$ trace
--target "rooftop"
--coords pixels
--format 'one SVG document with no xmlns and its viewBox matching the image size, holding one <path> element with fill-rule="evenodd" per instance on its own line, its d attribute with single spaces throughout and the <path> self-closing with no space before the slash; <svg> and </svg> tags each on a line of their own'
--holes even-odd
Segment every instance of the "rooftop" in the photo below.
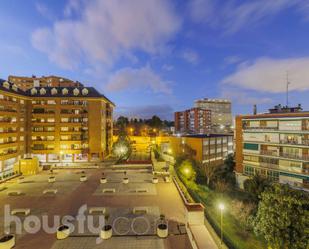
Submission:
<svg viewBox="0 0 309 249">
<path fill-rule="evenodd" d="M 0 90 L 24 96 L 33 97 L 78 97 L 103 98 L 105 99 L 113 105 L 115 104 L 104 95 L 100 93 L 93 87 L 86 87 L 82 86 L 78 87 L 34 87 L 25 91 L 19 88 L 14 84 L 10 82 L 0 79 Z"/>
<path fill-rule="evenodd" d="M 197 138 L 209 138 L 216 137 L 229 136 L 233 136 L 233 134 L 231 133 L 229 134 L 202 134 L 182 135 L 181 137 Z"/>
</svg>

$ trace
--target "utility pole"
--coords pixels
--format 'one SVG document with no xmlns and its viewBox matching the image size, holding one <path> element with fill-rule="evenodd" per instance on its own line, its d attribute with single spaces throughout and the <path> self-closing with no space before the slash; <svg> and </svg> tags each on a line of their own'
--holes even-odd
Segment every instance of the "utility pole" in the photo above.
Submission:
<svg viewBox="0 0 309 249">
<path fill-rule="evenodd" d="M 289 81 L 289 74 L 287 70 L 286 75 L 286 105 L 288 108 L 289 102 L 289 86 L 291 83 Z"/>
</svg>

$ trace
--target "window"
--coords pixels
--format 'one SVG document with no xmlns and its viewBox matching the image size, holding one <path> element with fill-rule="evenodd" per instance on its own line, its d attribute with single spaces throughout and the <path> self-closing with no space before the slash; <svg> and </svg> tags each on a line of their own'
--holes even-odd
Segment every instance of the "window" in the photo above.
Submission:
<svg viewBox="0 0 309 249">
<path fill-rule="evenodd" d="M 69 127 L 61 127 L 61 131 L 69 131 Z"/>
<path fill-rule="evenodd" d="M 49 123 L 54 123 L 55 121 L 55 119 L 53 118 L 48 118 L 47 121 Z"/>
<path fill-rule="evenodd" d="M 62 91 L 63 96 L 64 95 L 67 95 L 68 93 L 68 89 L 66 88 L 65 87 Z"/>
<path fill-rule="evenodd" d="M 254 168 L 249 166 L 245 166 L 244 169 L 244 174 L 249 176 L 253 176 L 254 174 Z"/>
<path fill-rule="evenodd" d="M 79 89 L 75 88 L 73 91 L 74 96 L 75 96 L 79 95 L 79 91 L 80 93 Z"/>
<path fill-rule="evenodd" d="M 56 88 L 52 88 L 51 93 L 52 95 L 56 95 L 58 92 Z"/>
<path fill-rule="evenodd" d="M 257 144 L 248 143 L 244 143 L 244 149 L 249 150 L 259 150 L 259 145 Z"/>
<path fill-rule="evenodd" d="M 56 103 L 56 101 L 54 100 L 48 100 L 47 103 L 49 105 L 55 105 Z"/>
<path fill-rule="evenodd" d="M 88 91 L 89 93 L 88 89 L 84 88 L 82 91 L 82 95 L 88 95 Z"/>
<path fill-rule="evenodd" d="M 31 95 L 33 95 L 37 94 L 37 89 L 36 88 L 32 88 L 31 91 Z"/>
</svg>

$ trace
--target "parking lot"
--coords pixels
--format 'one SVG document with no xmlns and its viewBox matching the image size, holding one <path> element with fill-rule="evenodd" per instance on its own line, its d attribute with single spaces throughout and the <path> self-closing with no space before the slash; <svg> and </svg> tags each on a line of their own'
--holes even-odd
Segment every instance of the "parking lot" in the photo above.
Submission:
<svg viewBox="0 0 309 249">
<path fill-rule="evenodd" d="M 4 232 L 4 205 L 8 205 L 10 210 L 24 208 L 30 209 L 30 215 L 36 216 L 43 224 L 43 216 L 46 216 L 50 227 L 54 224 L 55 217 L 72 216 L 71 224 L 76 228 L 66 240 L 57 240 L 55 233 L 46 233 L 43 228 L 32 234 L 27 232 L 24 226 L 27 216 L 19 216 L 22 227 L 22 233 L 16 235 L 16 248 L 45 248 L 60 249 L 81 248 L 85 249 L 100 248 L 168 248 L 187 249 L 191 248 L 184 226 L 185 220 L 184 206 L 176 188 L 173 183 L 166 183 L 160 178 L 157 184 L 152 183 L 153 175 L 145 170 L 122 170 L 116 170 L 109 168 L 83 170 L 69 170 L 65 169 L 53 171 L 53 175 L 49 172 L 42 172 L 38 175 L 26 177 L 20 181 L 14 180 L 1 186 L 0 192 L 1 232 Z M 113 224 L 113 238 L 103 241 L 99 239 L 100 225 L 100 217 L 108 213 L 108 223 Z M 161 239 L 156 236 L 156 226 L 161 213 L 165 215 L 169 228 L 169 235 L 167 239 Z M 81 227 L 78 219 L 82 209 L 87 221 Z M 89 209 L 98 208 L 105 208 L 101 213 L 90 214 Z M 99 182 L 103 172 L 108 181 L 103 184 Z M 80 175 L 87 175 L 87 182 L 80 182 Z M 47 182 L 50 176 L 54 176 L 56 181 L 52 183 Z M 89 229 L 88 217 L 91 217 L 91 223 L 95 229 Z M 123 177 L 129 178 L 129 183 L 123 184 Z M 11 228 L 13 233 L 16 225 L 12 224 Z"/>
</svg>

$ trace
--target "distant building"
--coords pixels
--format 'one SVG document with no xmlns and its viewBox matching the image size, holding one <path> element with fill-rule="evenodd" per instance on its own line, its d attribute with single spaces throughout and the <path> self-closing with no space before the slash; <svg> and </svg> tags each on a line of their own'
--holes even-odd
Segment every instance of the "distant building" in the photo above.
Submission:
<svg viewBox="0 0 309 249">
<path fill-rule="evenodd" d="M 166 156 L 170 155 L 175 158 L 179 155 L 185 154 L 189 154 L 197 161 L 206 165 L 222 165 L 224 161 L 228 155 L 234 153 L 234 146 L 233 148 L 234 140 L 232 134 L 207 134 L 203 135 L 197 135 L 175 136 L 163 137 L 161 144 L 161 150 Z"/>
<path fill-rule="evenodd" d="M 269 113 L 252 115 L 236 116 L 236 172 L 238 183 L 242 188 L 244 180 L 255 174 L 259 174 L 266 177 L 270 180 L 282 183 L 287 183 L 298 188 L 309 189 L 309 112 L 302 111 L 301 106 L 293 107 L 288 107 L 279 105 L 269 110 Z"/>
<path fill-rule="evenodd" d="M 212 132 L 218 132 L 220 133 L 226 131 L 230 131 L 230 129 L 232 125 L 232 116 L 231 103 L 229 100 L 223 99 L 213 99 L 203 98 L 205 99 L 196 100 L 195 103 L 195 107 L 211 111 L 211 128 Z"/>
<path fill-rule="evenodd" d="M 187 110 L 175 113 L 175 132 L 177 133 L 188 134 L 205 134 L 209 132 L 210 132 L 211 124 L 211 111 L 200 108 L 192 108 Z"/>
<path fill-rule="evenodd" d="M 14 84 L 19 88 L 25 91 L 34 87 L 83 87 L 83 84 L 76 82 L 72 81 L 72 80 L 61 77 L 55 76 L 47 76 L 37 77 L 33 75 L 32 77 L 16 76 L 11 75 L 8 77 L 8 81 Z"/>
</svg>

